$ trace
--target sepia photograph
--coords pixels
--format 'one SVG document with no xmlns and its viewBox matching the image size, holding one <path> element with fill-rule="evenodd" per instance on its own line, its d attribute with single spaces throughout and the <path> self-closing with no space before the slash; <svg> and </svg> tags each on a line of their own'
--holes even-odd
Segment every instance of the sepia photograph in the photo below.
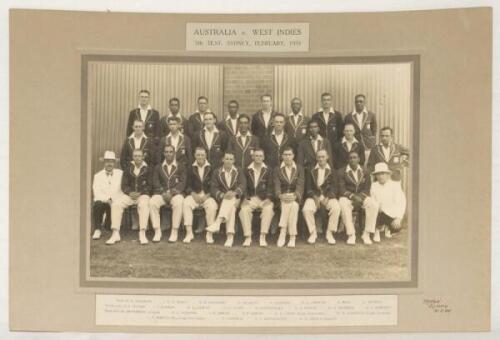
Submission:
<svg viewBox="0 0 500 340">
<path fill-rule="evenodd" d="M 84 62 L 82 83 L 88 120 L 86 135 L 88 170 L 85 194 L 88 218 L 83 227 L 89 282 L 101 279 L 270 280 L 318 280 L 332 282 L 379 282 L 406 283 L 416 280 L 417 226 L 413 217 L 415 166 L 415 101 L 416 57 L 331 59 L 302 63 L 291 61 L 212 62 L 155 60 L 88 56 Z"/>
</svg>

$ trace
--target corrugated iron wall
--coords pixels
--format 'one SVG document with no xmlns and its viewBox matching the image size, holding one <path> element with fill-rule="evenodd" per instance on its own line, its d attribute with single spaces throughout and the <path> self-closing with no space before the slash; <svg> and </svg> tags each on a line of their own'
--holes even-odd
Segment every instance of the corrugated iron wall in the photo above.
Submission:
<svg viewBox="0 0 500 340">
<path fill-rule="evenodd" d="M 411 137 L 410 122 L 412 102 L 411 93 L 411 63 L 392 63 L 391 64 L 309 65 L 276 65 L 275 70 L 275 85 L 274 92 L 276 110 L 286 113 L 290 112 L 290 102 L 293 97 L 300 97 L 303 102 L 303 113 L 309 116 L 318 111 L 321 105 L 320 97 L 323 92 L 331 92 L 333 99 L 334 107 L 345 115 L 354 110 L 354 96 L 360 93 L 366 95 L 367 107 L 376 114 L 379 127 L 388 126 L 394 128 L 395 142 L 410 147 Z M 403 186 L 408 194 L 408 169 L 403 175 Z"/>
<path fill-rule="evenodd" d="M 119 153 L 125 137 L 125 130 L 129 112 L 138 105 L 138 92 L 142 89 L 148 89 L 151 93 L 151 105 L 160 112 L 160 117 L 168 113 L 168 100 L 172 97 L 178 97 L 181 102 L 181 112 L 186 116 L 196 110 L 196 97 L 203 95 L 209 98 L 211 109 L 221 116 L 223 95 L 222 90 L 223 66 L 214 64 L 156 64 L 134 63 L 100 62 L 90 62 L 88 66 L 88 108 L 91 119 L 92 165 L 92 174 L 101 167 L 99 160 L 105 150 L 114 150 Z"/>
</svg>

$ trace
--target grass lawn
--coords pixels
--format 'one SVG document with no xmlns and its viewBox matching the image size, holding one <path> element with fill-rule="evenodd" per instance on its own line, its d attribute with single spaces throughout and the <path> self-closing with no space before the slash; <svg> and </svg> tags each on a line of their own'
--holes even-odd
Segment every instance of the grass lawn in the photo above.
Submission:
<svg viewBox="0 0 500 340">
<path fill-rule="evenodd" d="M 104 244 L 111 233 L 104 231 L 101 240 L 91 240 L 90 255 L 90 273 L 92 277 L 190 279 L 311 279 L 405 281 L 409 279 L 409 261 L 408 230 L 404 229 L 390 239 L 386 239 L 382 236 L 381 244 L 364 245 L 359 237 L 355 246 L 345 245 L 345 236 L 338 235 L 336 245 L 330 245 L 321 237 L 315 245 L 308 244 L 304 238 L 299 238 L 294 249 L 276 247 L 277 235 L 268 236 L 269 247 L 264 248 L 258 247 L 258 235 L 255 235 L 253 245 L 249 248 L 241 247 L 242 237 L 235 237 L 235 245 L 231 248 L 224 248 L 225 235 L 215 234 L 216 243 L 212 245 L 205 244 L 204 238 L 199 234 L 190 245 L 179 242 L 174 244 L 166 242 L 170 233 L 164 233 L 161 242 L 155 244 L 151 242 L 147 245 L 139 245 L 137 231 L 122 231 L 122 241 L 112 246 Z M 148 239 L 152 240 L 152 232 L 148 233 Z M 179 238 L 181 241 L 185 233 L 181 232 Z"/>
</svg>

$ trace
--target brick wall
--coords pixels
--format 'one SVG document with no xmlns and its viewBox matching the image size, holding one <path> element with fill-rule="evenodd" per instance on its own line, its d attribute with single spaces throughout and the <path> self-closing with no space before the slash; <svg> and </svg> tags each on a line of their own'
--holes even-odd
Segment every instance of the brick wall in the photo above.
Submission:
<svg viewBox="0 0 500 340">
<path fill-rule="evenodd" d="M 260 96 L 264 94 L 269 94 L 273 95 L 274 69 L 274 65 L 224 65 L 223 88 L 224 108 L 224 112 L 227 112 L 227 102 L 234 99 L 240 103 L 240 112 L 250 114 L 250 115 L 257 111 L 260 107 Z"/>
</svg>

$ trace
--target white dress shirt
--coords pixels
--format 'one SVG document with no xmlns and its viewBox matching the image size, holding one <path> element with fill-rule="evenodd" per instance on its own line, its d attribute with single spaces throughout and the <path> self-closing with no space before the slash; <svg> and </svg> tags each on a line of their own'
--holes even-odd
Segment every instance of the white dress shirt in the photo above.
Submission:
<svg viewBox="0 0 500 340">
<path fill-rule="evenodd" d="M 351 151 L 352 147 L 355 142 L 358 143 L 357 139 L 355 138 L 354 137 L 352 141 L 347 140 L 345 136 L 342 139 L 342 143 L 345 143 L 347 147 L 347 150 L 350 151 Z"/>
<path fill-rule="evenodd" d="M 143 137 L 146 138 L 147 138 L 143 132 L 142 136 L 138 137 L 135 136 L 135 134 L 133 134 L 129 137 L 132 138 L 134 146 L 134 149 L 139 149 L 141 148 L 141 144 Z"/>
<path fill-rule="evenodd" d="M 385 160 L 388 162 L 390 158 L 391 149 L 391 145 L 390 145 L 387 147 L 386 148 L 383 144 L 382 146 L 382 151 L 384 155 Z"/>
<path fill-rule="evenodd" d="M 269 125 L 270 120 L 271 116 L 271 112 L 273 111 L 266 112 L 262 111 L 262 113 L 266 129 Z"/>
<path fill-rule="evenodd" d="M 180 135 L 182 134 L 178 133 L 175 137 L 171 132 L 167 137 L 171 138 L 170 139 L 171 145 L 174 146 L 174 149 L 177 150 L 180 139 Z"/>
<path fill-rule="evenodd" d="M 196 161 L 192 164 L 196 167 L 200 178 L 203 179 L 204 174 L 206 166 L 210 166 L 210 165 L 208 161 L 204 161 L 206 162 L 201 166 L 200 167 Z"/>
<path fill-rule="evenodd" d="M 231 174 L 233 170 L 237 170 L 236 169 L 234 166 L 228 171 L 223 167 L 222 166 L 222 171 L 224 174 L 224 179 L 226 183 L 227 187 L 230 187 L 231 183 Z"/>
<path fill-rule="evenodd" d="M 387 215 L 393 218 L 397 218 L 401 219 L 404 215 L 406 207 L 406 198 L 401 188 L 400 183 L 393 181 L 389 179 L 386 183 L 382 185 L 378 182 L 373 182 L 371 186 L 370 192 L 370 196 L 379 203 L 380 210 Z"/>
<path fill-rule="evenodd" d="M 358 172 L 361 172 L 362 174 L 362 169 L 358 164 L 358 167 L 357 168 L 353 170 L 350 166 L 351 165 L 347 165 L 346 170 L 346 172 L 351 172 L 357 183 L 358 182 L 359 182 Z"/>
<path fill-rule="evenodd" d="M 146 109 L 144 109 L 139 105 L 141 119 L 144 123 L 145 121 L 146 120 L 148 111 L 152 109 L 151 105 L 148 105 Z"/>
<path fill-rule="evenodd" d="M 322 135 L 317 135 L 315 139 L 311 139 L 312 144 L 314 152 L 316 153 L 318 150 L 320 141 L 321 141 L 324 139 L 320 136 Z"/>
<path fill-rule="evenodd" d="M 276 140 L 279 146 L 280 144 L 281 146 L 284 137 L 284 133 L 282 130 L 281 134 L 278 135 L 275 131 L 273 131 L 273 135 L 274 135 Z"/>
<path fill-rule="evenodd" d="M 105 202 L 109 200 L 109 199 L 114 200 L 122 194 L 121 183 L 123 171 L 119 169 L 114 169 L 109 174 L 103 169 L 95 174 L 94 177 L 92 189 L 93 189 L 94 201 L 101 201 Z"/>
<path fill-rule="evenodd" d="M 146 162 L 145 164 L 144 160 L 138 168 L 135 163 L 132 161 L 133 166 L 134 164 L 134 168 L 133 173 L 136 175 L 134 176 L 138 176 L 140 172 L 142 167 L 146 166 Z"/>
<path fill-rule="evenodd" d="M 253 169 L 254 173 L 254 181 L 253 186 L 254 184 L 254 188 L 257 188 L 258 182 L 259 184 L 259 179 L 263 168 L 267 168 L 267 166 L 263 163 L 261 167 L 258 170 L 255 166 L 254 162 L 252 162 L 248 167 L 249 169 Z"/>
<path fill-rule="evenodd" d="M 236 133 L 237 131 L 237 124 L 238 118 L 232 119 L 234 118 L 229 117 L 228 119 L 232 128 L 233 132 Z"/>
<path fill-rule="evenodd" d="M 317 185 L 319 187 L 320 187 L 324 184 L 325 180 L 326 168 L 330 169 L 330 167 L 327 163 L 326 166 L 324 168 L 320 167 L 318 164 L 314 167 L 318 170 Z"/>
<path fill-rule="evenodd" d="M 214 127 L 215 128 L 211 131 L 205 128 L 204 130 L 205 132 L 205 138 L 208 148 L 211 149 L 214 138 L 215 132 L 218 130 Z"/>
<path fill-rule="evenodd" d="M 172 167 L 177 165 L 175 159 L 174 160 L 171 164 L 170 162 L 170 164 L 166 162 L 166 160 L 163 161 L 162 166 L 166 166 L 167 168 L 167 172 L 169 176 L 172 174 Z"/>
</svg>

